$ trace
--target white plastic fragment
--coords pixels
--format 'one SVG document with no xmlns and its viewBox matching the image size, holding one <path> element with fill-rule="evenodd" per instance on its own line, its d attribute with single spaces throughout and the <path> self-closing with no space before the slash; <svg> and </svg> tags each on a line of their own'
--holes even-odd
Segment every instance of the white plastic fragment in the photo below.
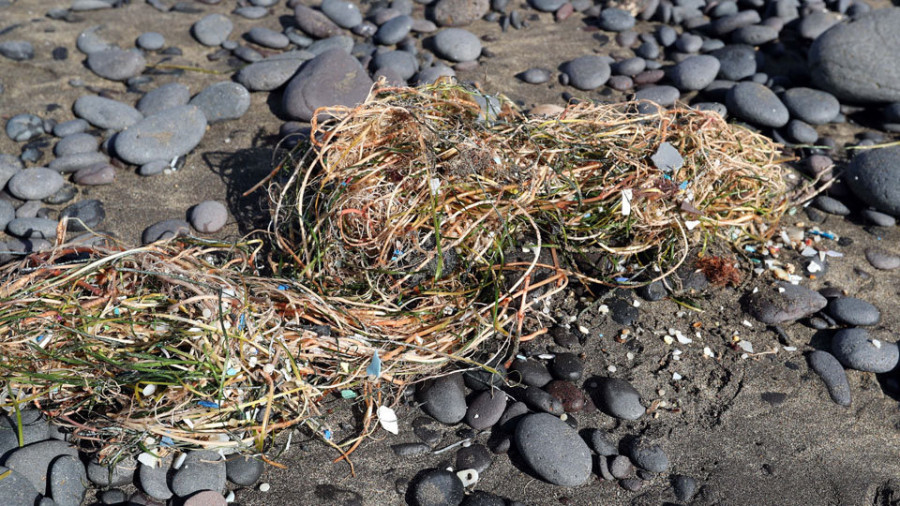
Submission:
<svg viewBox="0 0 900 506">
<path fill-rule="evenodd" d="M 880 349 L 882 344 L 880 340 L 876 339 L 872 339 L 871 341 L 872 343 L 875 347 L 876 348 Z"/>
<path fill-rule="evenodd" d="M 609 365 L 607 368 L 608 371 L 612 373 L 616 372 L 617 370 L 616 366 L 614 365 Z"/>
<path fill-rule="evenodd" d="M 379 423 L 385 430 L 395 435 L 399 433 L 398 419 L 394 410 L 386 406 L 383 405 L 378 407 L 377 412 Z"/>
<path fill-rule="evenodd" d="M 172 466 L 176 470 L 181 468 L 186 458 L 186 453 L 180 453 L 173 463 Z"/>
<path fill-rule="evenodd" d="M 676 381 L 681 380 L 683 376 L 676 372 L 673 372 L 672 377 L 673 380 Z"/>
<path fill-rule="evenodd" d="M 783 349 L 786 351 L 791 352 L 796 351 L 797 349 L 796 347 L 792 346 L 785 346 Z"/>
<path fill-rule="evenodd" d="M 270 484 L 265 482 L 259 485 L 258 490 L 261 492 L 268 492 L 270 489 Z"/>
<path fill-rule="evenodd" d="M 146 452 L 143 452 L 138 455 L 137 460 L 143 465 L 149 468 L 154 468 L 158 467 L 159 461 L 158 457 Z"/>
<path fill-rule="evenodd" d="M 156 392 L 157 388 L 158 387 L 154 384 L 148 384 L 142 389 L 141 394 L 144 397 L 148 397 L 152 395 Z"/>
<path fill-rule="evenodd" d="M 580 332 L 584 334 L 588 334 L 589 333 L 589 329 L 586 327 L 582 325 L 579 325 L 578 328 Z"/>
<path fill-rule="evenodd" d="M 465 489 L 476 484 L 479 478 L 477 470 L 473 469 L 466 469 L 458 471 L 457 474 Z"/>
<path fill-rule="evenodd" d="M 743 320 L 742 321 L 742 325 L 743 325 L 749 328 L 752 328 L 752 323 L 745 319 Z"/>
<path fill-rule="evenodd" d="M 226 503 L 233 503 L 235 500 L 235 495 L 234 491 L 229 491 L 225 498 Z"/>
<path fill-rule="evenodd" d="M 705 346 L 703 351 L 704 355 L 713 358 L 715 358 L 715 354 L 714 353 L 709 346 Z"/>
<path fill-rule="evenodd" d="M 744 340 L 740 340 L 737 344 L 741 349 L 748 353 L 753 353 L 753 347 L 751 342 Z"/>
<path fill-rule="evenodd" d="M 688 230 L 692 230 L 700 224 L 700 220 L 687 220 L 689 221 L 685 221 L 685 225 Z"/>
<path fill-rule="evenodd" d="M 622 196 L 621 211 L 623 216 L 629 216 L 631 212 L 631 202 L 633 198 L 633 193 L 631 189 L 623 189 L 622 192 Z"/>
</svg>

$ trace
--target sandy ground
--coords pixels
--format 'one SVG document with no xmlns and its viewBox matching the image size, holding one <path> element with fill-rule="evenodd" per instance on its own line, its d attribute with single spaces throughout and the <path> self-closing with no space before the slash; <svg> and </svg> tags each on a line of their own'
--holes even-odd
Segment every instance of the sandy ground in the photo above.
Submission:
<svg viewBox="0 0 900 506">
<path fill-rule="evenodd" d="M 703 484 L 695 504 L 821 505 L 894 504 L 900 497 L 899 405 L 872 374 L 849 372 L 854 405 L 845 409 L 831 402 L 822 382 L 808 367 L 804 352 L 827 347 L 828 335 L 797 324 L 787 328 L 789 344 L 754 321 L 751 328 L 742 325 L 741 294 L 765 282 L 751 278 L 740 291 L 716 288 L 700 303 L 704 311 L 677 316 L 684 309 L 671 301 L 643 304 L 638 326 L 646 331 L 630 346 L 610 340 L 620 327 L 606 317 L 597 317 L 584 348 L 588 377 L 606 375 L 609 364 L 618 367 L 614 376 L 632 381 L 647 404 L 660 399 L 681 410 L 661 409 L 637 422 L 618 422 L 598 412 L 579 415 L 580 428 L 605 427 L 618 436 L 641 435 L 658 441 L 669 454 L 673 472 L 693 476 Z M 199 147 L 189 156 L 182 171 L 145 179 L 130 169 L 120 169 L 115 185 L 83 189 L 79 197 L 103 200 L 108 216 L 104 228 L 129 244 L 137 244 L 143 228 L 159 220 L 184 217 L 188 207 L 207 199 L 226 200 L 233 217 L 221 238 L 236 238 L 266 222 L 257 198 L 242 199 L 241 194 L 270 170 L 277 130 L 281 122 L 271 105 L 280 101 L 261 92 L 253 95 L 251 110 L 240 120 L 211 126 Z M 67 6 L 68 1 L 20 1 L 0 12 L 0 25 L 23 24 L 2 38 L 32 40 L 38 56 L 23 64 L 0 59 L 0 80 L 7 89 L 0 97 L 0 113 L 5 118 L 25 111 L 62 121 L 72 119 L 71 104 L 86 91 L 66 84 L 76 77 L 122 101 L 135 103 L 139 95 L 127 93 L 123 85 L 99 79 L 84 68 L 84 58 L 75 48 L 77 33 L 94 24 L 103 24 L 102 37 L 128 48 L 142 31 L 158 31 L 185 53 L 167 63 L 228 72 L 227 61 L 207 61 L 209 50 L 189 37 L 188 28 L 201 15 L 163 14 L 138 1 L 126 9 L 83 13 L 85 21 L 70 24 L 42 17 L 49 8 Z M 237 505 L 381 505 L 406 504 L 395 483 L 413 477 L 420 469 L 447 465 L 455 452 L 403 459 L 394 457 L 388 445 L 416 440 L 409 425 L 419 411 L 400 406 L 401 432 L 397 437 L 380 432 L 352 455 L 356 477 L 352 477 L 347 463 L 330 463 L 338 454 L 302 429 L 295 432 L 291 450 L 273 459 L 287 468 L 269 467 L 263 479 L 271 484 L 271 491 L 237 490 Z M 562 91 L 576 92 L 553 83 L 536 87 L 519 82 L 512 75 L 535 65 L 555 69 L 560 62 L 592 52 L 621 51 L 613 41 L 603 47 L 576 17 L 555 24 L 549 15 L 541 15 L 524 30 L 500 34 L 499 28 L 479 23 L 471 29 L 478 34 L 496 34 L 500 40 L 484 44 L 497 55 L 478 69 L 460 75 L 461 79 L 479 82 L 487 92 L 501 92 L 527 106 L 547 102 L 562 104 Z M 476 487 L 532 504 L 661 504 L 675 500 L 665 477 L 658 477 L 637 494 L 598 479 L 573 490 L 549 485 L 524 472 L 516 459 L 499 455 Z M 820 227 L 853 239 L 853 244 L 840 249 L 847 257 L 833 260 L 826 281 L 879 305 L 885 317 L 878 328 L 893 334 L 900 324 L 896 274 L 873 272 L 861 255 L 867 245 L 896 246 L 896 232 L 880 231 L 881 240 L 846 219 L 832 217 Z M 702 337 L 683 347 L 682 361 L 671 361 L 672 347 L 654 333 L 673 327 L 686 332 L 699 320 Z M 337 442 L 352 437 L 357 421 L 345 400 L 326 402 L 334 428 L 347 421 L 349 430 L 335 430 Z M 196 93 L 209 84 L 228 78 L 228 74 L 189 72 L 177 79 Z M 753 343 L 756 352 L 779 348 L 779 352 L 744 359 L 728 344 L 734 330 Z M 277 15 L 255 21 L 235 18 L 235 36 L 255 25 L 280 28 Z M 52 61 L 50 51 L 59 45 L 69 48 L 68 61 Z M 18 154 L 21 148 L 2 134 L 0 152 Z M 217 6 L 202 6 L 206 12 L 228 12 L 233 1 Z M 174 80 L 172 76 L 158 76 L 145 90 Z M 874 274 L 867 282 L 854 272 L 856 266 Z M 448 426 L 443 445 L 459 440 Z M 703 345 L 715 351 L 716 359 L 702 357 Z M 844 137 L 856 131 L 842 127 L 835 132 Z M 783 345 L 798 346 L 798 352 L 784 352 Z M 671 380 L 673 371 L 685 377 L 676 383 Z M 819 280 L 807 283 L 815 289 L 824 285 Z M 787 223 L 805 220 L 801 212 Z M 625 357 L 626 351 L 635 351 L 634 361 Z M 151 65 L 161 57 L 149 56 Z"/>
</svg>

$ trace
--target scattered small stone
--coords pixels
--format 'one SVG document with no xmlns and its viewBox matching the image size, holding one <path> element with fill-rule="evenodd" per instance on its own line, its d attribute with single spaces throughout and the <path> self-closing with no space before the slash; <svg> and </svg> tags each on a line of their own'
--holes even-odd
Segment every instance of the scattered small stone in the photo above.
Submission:
<svg viewBox="0 0 900 506">
<path fill-rule="evenodd" d="M 456 458 L 456 469 L 462 470 L 465 469 L 475 469 L 481 476 L 489 468 L 492 463 L 492 457 L 490 452 L 486 446 L 477 443 L 469 446 L 461 448 L 457 453 Z"/>
<path fill-rule="evenodd" d="M 204 114 L 208 123 L 214 123 L 222 121 L 238 119 L 250 108 L 250 94 L 245 87 L 237 83 L 226 81 L 211 85 L 199 93 L 190 100 L 189 104 L 198 107 Z"/>
<path fill-rule="evenodd" d="M 826 351 L 816 350 L 809 355 L 810 366 L 822 379 L 826 386 L 832 400 L 839 405 L 844 406 L 850 406 L 851 402 L 851 396 L 850 389 L 846 374 L 839 361 L 832 355 Z"/>
<path fill-rule="evenodd" d="M 188 153 L 199 143 L 206 131 L 207 122 L 203 112 L 197 107 L 189 105 L 171 108 L 144 118 L 117 135 L 115 139 L 115 151 L 117 156 L 126 162 L 138 165 L 161 159 L 171 159 Z"/>
<path fill-rule="evenodd" d="M 528 386 L 542 387 L 551 381 L 553 378 L 546 366 L 542 362 L 532 359 L 524 359 L 517 358 L 510 364 L 508 376 L 512 382 L 519 382 Z"/>
<path fill-rule="evenodd" d="M 873 247 L 865 249 L 865 256 L 868 262 L 874 267 L 881 270 L 892 270 L 900 268 L 900 256 L 894 254 L 880 248 Z"/>
<path fill-rule="evenodd" d="M 577 58 L 566 63 L 564 68 L 569 80 L 569 84 L 574 87 L 581 90 L 587 91 L 595 89 L 605 84 L 608 80 L 611 74 L 611 70 L 609 64 L 605 58 L 595 55 L 588 55 Z"/>
<path fill-rule="evenodd" d="M 158 87 L 145 94 L 137 103 L 137 108 L 143 115 L 152 115 L 174 107 L 187 105 L 190 99 L 190 92 L 187 86 L 176 82 L 172 82 Z"/>
<path fill-rule="evenodd" d="M 760 126 L 778 128 L 786 125 L 789 120 L 788 110 L 775 94 L 768 88 L 761 84 L 745 81 L 737 84 L 729 90 L 726 96 L 726 104 L 730 113 L 741 119 Z"/>
<path fill-rule="evenodd" d="M 56 238 L 58 222 L 54 220 L 34 217 L 32 218 L 15 218 L 8 223 L 6 229 L 8 233 L 17 237 L 25 239 L 46 239 L 51 240 Z"/>
<path fill-rule="evenodd" d="M 887 214 L 871 209 L 865 209 L 861 211 L 861 215 L 872 224 L 882 227 L 892 227 L 896 225 L 896 218 Z"/>
<path fill-rule="evenodd" d="M 116 171 L 113 166 L 105 162 L 101 162 L 78 170 L 73 176 L 73 182 L 80 185 L 89 186 L 94 186 L 111 184 L 115 181 L 116 175 Z"/>
<path fill-rule="evenodd" d="M 473 429 L 480 430 L 486 429 L 496 424 L 505 411 L 507 401 L 506 394 L 499 390 L 491 389 L 482 392 L 475 397 L 469 405 L 466 413 L 465 420 Z"/>
<path fill-rule="evenodd" d="M 636 438 L 626 445 L 626 453 L 635 466 L 654 473 L 662 473 L 667 471 L 669 467 L 669 460 L 664 450 L 658 445 L 649 443 L 645 440 L 641 438 Z"/>
<path fill-rule="evenodd" d="M 719 60 L 713 56 L 707 55 L 697 55 L 689 57 L 682 61 L 672 68 L 668 75 L 674 86 L 683 91 L 699 90 L 707 87 L 716 77 L 720 68 Z"/>
<path fill-rule="evenodd" d="M 233 29 L 233 23 L 227 16 L 217 13 L 207 15 L 198 21 L 193 25 L 191 30 L 192 34 L 201 44 L 212 47 L 220 45 L 227 40 Z"/>
<path fill-rule="evenodd" d="M 598 21 L 600 28 L 607 31 L 618 32 L 629 30 L 635 26 L 635 18 L 627 10 L 616 8 L 605 8 L 600 14 Z"/>
<path fill-rule="evenodd" d="M 236 485 L 248 487 L 253 486 L 260 478 L 265 468 L 263 462 L 258 459 L 247 456 L 232 456 L 226 460 L 226 476 L 228 480 Z"/>
<path fill-rule="evenodd" d="M 321 5 L 321 10 L 329 19 L 342 28 L 350 29 L 362 23 L 363 19 L 362 15 L 358 7 L 354 3 L 343 0 L 324 0 Z"/>
<path fill-rule="evenodd" d="M 754 318 L 766 324 L 777 325 L 797 320 L 821 310 L 828 304 L 826 298 L 814 291 L 801 286 L 788 283 L 779 282 L 776 290 L 765 288 L 761 289 L 750 297 L 749 305 L 750 313 Z"/>
<path fill-rule="evenodd" d="M 632 477 L 634 473 L 634 468 L 629 458 L 620 454 L 619 456 L 615 456 L 609 459 L 608 464 L 609 471 L 612 476 L 617 479 L 626 479 Z"/>
<path fill-rule="evenodd" d="M 53 133 L 56 136 L 62 138 L 72 135 L 85 132 L 90 126 L 88 122 L 81 118 L 58 123 L 54 126 Z"/>
<path fill-rule="evenodd" d="M 182 220 L 165 220 L 151 225 L 144 230 L 142 234 L 142 244 L 149 244 L 161 240 L 169 239 L 174 237 L 188 235 L 190 231 L 190 225 L 186 222 Z"/>
<path fill-rule="evenodd" d="M 857 298 L 849 297 L 841 297 L 830 300 L 827 308 L 829 315 L 837 321 L 848 325 L 857 326 L 870 326 L 878 324 L 881 320 L 881 315 L 879 310 L 873 305 L 866 301 Z"/>
<path fill-rule="evenodd" d="M 555 415 L 562 415 L 565 411 L 562 402 L 543 389 L 533 386 L 527 386 L 524 391 L 523 399 L 528 406 L 537 411 L 546 412 Z"/>
<path fill-rule="evenodd" d="M 187 497 L 196 492 L 203 490 L 221 491 L 225 488 L 226 474 L 226 466 L 224 460 L 217 452 L 206 450 L 189 451 L 183 463 L 173 476 L 171 482 L 171 489 L 174 494 L 180 497 Z"/>
<path fill-rule="evenodd" d="M 545 413 L 538 413 L 524 416 L 518 423 L 515 434 L 515 443 L 523 459 L 539 477 L 550 483 L 563 486 L 577 486 L 586 482 L 591 475 L 592 461 L 589 448 L 573 428 L 555 416 Z"/>
<path fill-rule="evenodd" d="M 862 150 L 850 161 L 845 170 L 843 179 L 857 197 L 869 205 L 892 215 L 900 215 L 900 146 L 892 146 L 883 148 Z M 900 9 L 890 9 L 899 11 Z"/>
<path fill-rule="evenodd" d="M 444 470 L 433 469 L 421 475 L 417 480 L 412 483 L 412 498 L 415 506 L 438 506 L 459 505 L 464 497 L 464 488 L 462 483 L 455 473 Z"/>
<path fill-rule="evenodd" d="M 671 480 L 676 499 L 684 503 L 690 503 L 694 496 L 697 490 L 697 483 L 694 478 L 682 475 L 673 475 Z"/>
<path fill-rule="evenodd" d="M 65 180 L 58 172 L 45 168 L 38 167 L 24 170 L 17 172 L 9 181 L 7 185 L 8 191 L 14 196 L 23 200 L 40 200 L 53 194 L 63 187 Z"/>
<path fill-rule="evenodd" d="M 143 118 L 143 114 L 136 109 L 126 104 L 110 99 L 93 95 L 85 95 L 76 100 L 73 107 L 74 113 L 79 117 L 100 128 L 114 130 L 121 130 L 135 124 Z"/>
<path fill-rule="evenodd" d="M 531 84 L 542 84 L 548 82 L 551 76 L 551 72 L 545 68 L 534 67 L 516 75 L 516 77 L 524 82 Z"/>
<path fill-rule="evenodd" d="M 225 506 L 227 502 L 224 496 L 220 492 L 209 490 L 204 490 L 193 495 L 183 502 L 183 506 Z"/>
<path fill-rule="evenodd" d="M 86 493 L 87 478 L 85 468 L 81 461 L 76 457 L 65 455 L 54 460 L 51 465 L 49 472 L 49 486 L 50 494 L 57 506 L 80 506 Z"/>
<path fill-rule="evenodd" d="M 49 495 L 48 473 L 52 462 L 60 456 L 69 456 L 78 459 L 78 451 L 67 442 L 55 440 L 46 440 L 21 447 L 13 451 L 5 460 L 4 466 L 16 472 L 30 482 L 34 489 L 43 494 Z M 6 480 L 0 480 L 1 483 Z"/>
<path fill-rule="evenodd" d="M 481 42 L 476 35 L 464 29 L 458 28 L 447 28 L 437 33 L 433 38 L 434 49 L 436 54 L 440 57 L 453 62 L 464 62 L 476 60 L 480 56 L 482 49 Z"/>
<path fill-rule="evenodd" d="M 42 135 L 44 133 L 43 124 L 43 120 L 34 114 L 19 114 L 14 116 L 7 121 L 6 128 L 7 136 L 14 141 L 19 142 L 23 142 L 35 137 Z"/>
<path fill-rule="evenodd" d="M 157 51 L 163 49 L 166 43 L 165 38 L 163 35 L 157 32 L 145 32 L 138 37 L 135 44 L 140 48 L 149 51 Z"/>
<path fill-rule="evenodd" d="M 896 343 L 884 341 L 871 337 L 867 330 L 859 328 L 849 328 L 838 331 L 832 339 L 832 353 L 845 367 L 866 372 L 885 373 L 893 370 L 896 366 L 900 357 L 900 352 Z"/>
<path fill-rule="evenodd" d="M 640 395 L 636 389 L 628 382 L 624 380 L 615 378 L 605 378 L 600 381 L 598 392 L 601 404 L 607 413 L 614 417 L 626 420 L 635 420 L 640 418 L 644 414 L 646 410 L 640 401 Z"/>
<path fill-rule="evenodd" d="M 840 112 L 840 105 L 836 97 L 826 92 L 804 87 L 798 87 L 786 90 L 782 96 L 782 101 L 787 108 L 791 116 L 813 125 L 825 124 L 833 120 Z"/>
<path fill-rule="evenodd" d="M 114 81 L 125 81 L 140 74 L 144 69 L 146 65 L 146 61 L 142 52 L 136 49 L 124 50 L 117 48 L 111 48 L 93 52 L 88 55 L 87 61 L 87 65 L 90 70 L 99 76 Z"/>
<path fill-rule="evenodd" d="M 595 453 L 600 456 L 613 456 L 618 455 L 617 445 L 611 438 L 610 434 L 603 430 L 599 429 L 593 429 L 590 434 L 590 444 Z"/>
<path fill-rule="evenodd" d="M 439 0 L 431 7 L 431 17 L 435 23 L 441 26 L 450 27 L 459 27 L 468 25 L 486 15 L 490 8 L 490 0 Z"/>
<path fill-rule="evenodd" d="M 37 491 L 27 477 L 16 471 L 0 465 L 0 474 L 6 477 L 0 481 L 0 495 L 7 506 L 34 506 L 38 501 L 40 496 Z"/>
<path fill-rule="evenodd" d="M 758 60 L 760 57 L 753 47 L 748 45 L 735 44 L 726 46 L 711 53 L 715 57 L 719 60 L 720 64 L 718 78 L 733 81 L 739 81 L 750 77 L 757 72 Z"/>
<path fill-rule="evenodd" d="M 315 38 L 322 39 L 337 35 L 341 33 L 342 29 L 322 13 L 302 4 L 298 3 L 294 8 L 294 17 L 300 29 L 307 34 Z"/>
<path fill-rule="evenodd" d="M 466 416 L 467 408 L 465 401 L 465 396 L 462 374 L 452 374 L 422 383 L 417 392 L 417 396 L 423 410 L 437 420 L 446 424 L 454 424 L 460 422 Z"/>
<path fill-rule="evenodd" d="M 813 205 L 820 210 L 830 214 L 841 216 L 846 216 L 850 214 L 850 209 L 845 206 L 842 202 L 826 195 L 820 195 L 813 200 Z"/>
<path fill-rule="evenodd" d="M 63 138 L 54 146 L 54 154 L 59 157 L 68 155 L 92 152 L 96 152 L 99 146 L 98 140 L 92 135 L 84 133 L 78 133 Z"/>
<path fill-rule="evenodd" d="M 432 448 L 428 445 L 423 443 L 401 443 L 392 445 L 390 446 L 395 455 L 402 457 L 410 457 L 424 454 L 430 452 Z"/>
<path fill-rule="evenodd" d="M 324 106 L 340 105 L 353 106 L 362 102 L 368 95 L 372 82 L 367 73 L 356 59 L 341 49 L 331 49 L 317 56 L 301 68 L 288 84 L 283 95 L 282 104 L 285 111 L 290 117 L 309 122 L 317 108 Z"/>
</svg>

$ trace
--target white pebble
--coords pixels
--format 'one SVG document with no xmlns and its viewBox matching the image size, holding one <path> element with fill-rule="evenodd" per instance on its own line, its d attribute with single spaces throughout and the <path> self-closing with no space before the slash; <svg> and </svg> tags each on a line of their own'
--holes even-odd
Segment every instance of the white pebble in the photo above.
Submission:
<svg viewBox="0 0 900 506">
<path fill-rule="evenodd" d="M 260 492 L 267 492 L 270 490 L 270 486 L 268 483 L 264 482 L 265 483 L 261 483 L 258 488 Z"/>
<path fill-rule="evenodd" d="M 235 495 L 234 491 L 229 491 L 225 498 L 226 503 L 233 503 L 235 500 Z"/>
<path fill-rule="evenodd" d="M 173 463 L 173 468 L 177 470 L 181 468 L 186 458 L 186 453 L 180 453 Z"/>
<path fill-rule="evenodd" d="M 617 370 L 616 366 L 614 365 L 609 365 L 607 368 L 608 371 L 612 373 L 616 372 Z"/>
<path fill-rule="evenodd" d="M 157 388 L 158 387 L 154 384 L 148 384 L 143 388 L 141 392 L 142 396 L 147 397 L 151 396 L 152 395 L 156 392 Z"/>
</svg>

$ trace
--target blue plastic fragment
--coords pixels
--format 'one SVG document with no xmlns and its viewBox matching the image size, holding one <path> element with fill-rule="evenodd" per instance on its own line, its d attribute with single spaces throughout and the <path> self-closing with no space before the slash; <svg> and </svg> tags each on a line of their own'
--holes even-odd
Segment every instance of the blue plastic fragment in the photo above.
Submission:
<svg viewBox="0 0 900 506">
<path fill-rule="evenodd" d="M 115 310 L 113 311 L 115 316 L 119 316 L 121 313 L 120 308 L 117 307 L 113 309 Z"/>
<path fill-rule="evenodd" d="M 679 189 L 682 190 L 686 189 L 689 183 L 688 181 L 684 181 L 678 185 Z"/>
<path fill-rule="evenodd" d="M 240 331 L 244 329 L 245 321 L 245 316 L 246 315 L 242 314 L 240 316 L 238 325 L 237 330 Z"/>
<path fill-rule="evenodd" d="M 44 334 L 41 334 L 35 338 L 35 341 L 39 343 L 43 340 L 44 336 Z"/>
<path fill-rule="evenodd" d="M 810 234 L 820 236 L 829 239 L 834 240 L 836 236 L 834 234 L 827 232 L 823 232 L 814 230 L 809 232 Z"/>
<path fill-rule="evenodd" d="M 396 248 L 393 252 L 393 255 L 391 259 L 392 262 L 398 260 L 399 258 L 403 253 L 401 250 L 397 249 Z"/>
<path fill-rule="evenodd" d="M 628 282 L 629 280 L 629 278 L 625 277 L 617 277 L 616 276 L 615 281 L 621 283 Z"/>
<path fill-rule="evenodd" d="M 276 288 L 279 290 L 287 290 L 287 285 L 280 285 Z"/>
<path fill-rule="evenodd" d="M 229 376 L 233 376 L 237 374 L 238 373 L 238 369 L 232 367 L 227 370 L 226 373 Z"/>
<path fill-rule="evenodd" d="M 213 408 L 217 409 L 219 408 L 219 404 L 215 402 L 204 400 L 200 400 L 197 404 L 203 407 L 209 408 Z"/>
<path fill-rule="evenodd" d="M 171 438 L 167 436 L 163 436 L 161 439 L 161 445 L 167 447 L 169 447 L 174 446 L 174 442 Z"/>
<path fill-rule="evenodd" d="M 747 245 L 743 248 L 748 252 L 752 253 L 756 252 L 756 248 L 752 246 L 748 245 Z"/>
<path fill-rule="evenodd" d="M 323 434 L 325 439 L 327 440 L 331 440 L 332 438 L 332 431 L 328 429 L 325 429 Z"/>
<path fill-rule="evenodd" d="M 382 362 L 378 354 L 377 348 L 374 352 L 373 357 L 371 363 L 367 366 L 366 371 L 367 374 L 376 378 L 380 378 L 381 372 Z"/>
</svg>

